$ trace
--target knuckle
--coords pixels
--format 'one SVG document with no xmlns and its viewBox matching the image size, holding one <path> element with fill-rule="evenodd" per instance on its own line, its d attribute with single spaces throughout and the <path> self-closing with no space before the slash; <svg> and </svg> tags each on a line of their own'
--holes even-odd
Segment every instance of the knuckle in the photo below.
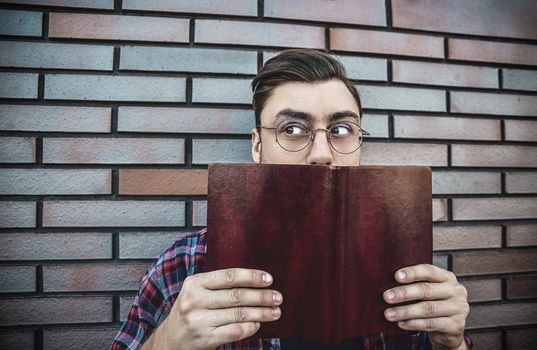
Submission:
<svg viewBox="0 0 537 350">
<path fill-rule="evenodd" d="M 462 297 L 466 300 L 468 297 L 468 292 L 465 286 L 461 284 L 457 284 L 455 288 L 455 290 L 456 294 L 461 296 Z"/>
<path fill-rule="evenodd" d="M 407 300 L 409 297 L 409 292 L 407 288 L 403 287 L 399 288 L 397 290 L 401 296 L 401 297 L 403 300 Z"/>
<path fill-rule="evenodd" d="M 258 275 L 256 271 L 252 270 L 251 269 L 249 276 L 249 281 L 251 285 L 255 284 L 255 283 L 258 279 Z"/>
<path fill-rule="evenodd" d="M 261 305 L 268 305 L 272 303 L 272 292 L 267 290 L 263 291 L 262 291 L 260 295 L 260 299 Z"/>
<path fill-rule="evenodd" d="M 427 331 L 431 331 L 435 329 L 436 327 L 436 323 L 435 319 L 431 318 L 427 318 L 426 320 L 425 318 L 425 327 Z"/>
<path fill-rule="evenodd" d="M 244 338 L 245 333 L 243 327 L 240 325 L 235 325 L 231 327 L 229 327 L 229 339 L 233 342 L 239 341 Z"/>
<path fill-rule="evenodd" d="M 451 271 L 448 271 L 448 280 L 457 281 L 456 275 Z"/>
<path fill-rule="evenodd" d="M 409 315 L 410 315 L 410 311 L 408 306 L 403 306 L 400 308 L 400 312 L 403 319 L 408 319 Z"/>
<path fill-rule="evenodd" d="M 226 271 L 225 269 L 224 278 L 225 282 L 231 285 L 235 282 L 236 276 L 236 271 L 233 269 L 227 269 Z"/>
<path fill-rule="evenodd" d="M 238 307 L 233 310 L 234 316 L 234 320 L 238 323 L 246 322 L 247 316 L 246 310 L 242 307 Z"/>
<path fill-rule="evenodd" d="M 431 284 L 432 283 L 424 283 L 420 284 L 423 299 L 428 299 L 432 297 L 433 293 L 433 288 Z"/>
<path fill-rule="evenodd" d="M 196 308 L 196 299 L 192 293 L 187 291 L 183 293 L 182 293 L 178 303 L 179 309 L 179 311 L 183 314 L 187 314 L 192 311 Z"/>
<path fill-rule="evenodd" d="M 436 309 L 434 304 L 430 302 L 425 302 L 424 305 L 424 310 L 426 317 L 431 317 L 435 315 Z"/>
<path fill-rule="evenodd" d="M 234 288 L 230 290 L 230 298 L 232 303 L 235 304 L 240 304 L 242 301 L 242 291 L 238 288 Z"/>
</svg>

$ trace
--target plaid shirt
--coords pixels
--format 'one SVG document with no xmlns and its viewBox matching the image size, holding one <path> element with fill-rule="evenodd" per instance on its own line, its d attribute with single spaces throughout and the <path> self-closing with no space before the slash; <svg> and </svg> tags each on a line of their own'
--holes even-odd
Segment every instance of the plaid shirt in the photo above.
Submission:
<svg viewBox="0 0 537 350">
<path fill-rule="evenodd" d="M 181 289 L 182 284 L 186 277 L 204 271 L 206 251 L 206 239 L 207 229 L 198 232 L 176 240 L 172 246 L 166 250 L 150 268 L 144 277 L 139 291 L 130 309 L 127 319 L 123 324 L 112 345 L 112 350 L 129 349 L 139 349 L 142 344 L 168 315 Z M 397 331 L 386 333 L 379 333 L 361 337 L 349 347 L 345 346 L 345 349 L 384 350 L 420 350 L 431 349 L 425 332 L 415 332 Z M 220 346 L 218 350 L 280 350 L 282 347 L 279 339 L 264 339 L 262 340 L 248 340 Z"/>
</svg>

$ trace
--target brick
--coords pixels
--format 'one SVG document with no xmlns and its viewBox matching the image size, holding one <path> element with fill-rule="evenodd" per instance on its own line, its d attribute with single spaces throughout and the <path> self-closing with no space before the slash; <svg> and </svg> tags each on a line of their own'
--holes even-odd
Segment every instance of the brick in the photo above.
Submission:
<svg viewBox="0 0 537 350">
<path fill-rule="evenodd" d="M 446 111 L 446 102 L 445 91 L 413 88 L 386 86 L 368 86 L 363 85 L 357 86 L 360 96 L 363 108 L 398 110 L 427 111 Z"/>
<path fill-rule="evenodd" d="M 433 194 L 468 194 L 481 193 L 485 194 L 496 193 L 501 193 L 501 173 L 485 172 L 453 171 L 434 171 L 432 175 L 433 190 Z"/>
<path fill-rule="evenodd" d="M 363 80 L 386 81 L 387 79 L 387 60 L 383 59 L 366 57 L 360 57 L 340 55 L 336 57 L 344 64 L 349 79 Z"/>
<path fill-rule="evenodd" d="M 432 264 L 436 266 L 447 270 L 448 268 L 448 256 L 446 255 L 438 255 L 437 253 L 433 252 Z"/>
<path fill-rule="evenodd" d="M 537 224 L 514 224 L 512 225 L 508 225 L 506 231 L 506 244 L 508 247 L 529 246 L 537 246 Z"/>
<path fill-rule="evenodd" d="M 412 34 L 365 30 L 357 29 L 330 28 L 330 50 L 385 54 L 395 55 L 443 58 L 444 54 L 443 37 L 438 37 Z"/>
<path fill-rule="evenodd" d="M 389 136 L 388 119 L 388 115 L 378 114 L 364 114 L 361 120 L 361 124 L 365 130 L 371 134 L 369 136 L 365 136 L 366 138 L 370 137 L 381 138 L 388 138 Z"/>
<path fill-rule="evenodd" d="M 130 308 L 132 305 L 134 300 L 134 296 L 123 296 L 121 297 L 120 298 L 120 321 L 125 321 L 127 318 Z"/>
<path fill-rule="evenodd" d="M 453 199 L 453 220 L 488 220 L 511 219 L 516 219 L 537 218 L 537 197 L 511 198 L 504 197 L 502 198 L 457 198 Z"/>
<path fill-rule="evenodd" d="M 484 305 L 474 305 L 467 319 L 467 328 L 479 328 L 531 324 L 537 322 L 537 314 L 535 311 L 537 307 L 537 303 L 504 303 L 506 304 Z"/>
<path fill-rule="evenodd" d="M 511 141 L 524 141 L 533 142 L 537 141 L 537 121 L 511 120 L 505 120 L 505 139 Z"/>
<path fill-rule="evenodd" d="M 111 194 L 111 170 L 61 169 L 0 169 L 0 177 L 2 180 L 0 183 L 0 194 L 36 195 L 55 194 Z"/>
<path fill-rule="evenodd" d="M 193 164 L 205 164 L 221 162 L 226 163 L 245 163 L 252 162 L 251 149 L 251 140 L 215 139 L 194 139 L 192 142 L 192 160 Z"/>
<path fill-rule="evenodd" d="M 457 140 L 501 140 L 501 121 L 490 119 L 464 118 L 450 117 L 406 116 L 398 115 L 394 117 L 394 137 L 399 138 L 450 139 Z"/>
<path fill-rule="evenodd" d="M 432 201 L 432 214 L 433 216 L 432 221 L 435 222 L 443 221 L 447 221 L 448 215 L 448 208 L 447 199 L 445 198 L 434 198 Z"/>
<path fill-rule="evenodd" d="M 114 9 L 114 0 L 9 0 L 10 3 L 25 4 L 43 5 L 50 6 L 67 7 L 84 8 L 109 9 Z"/>
<path fill-rule="evenodd" d="M 477 167 L 537 167 L 537 147 L 523 146 L 486 145 L 473 145 L 468 144 L 464 145 L 452 145 L 452 166 Z"/>
<path fill-rule="evenodd" d="M 53 106 L 14 105 L 0 105 L 0 129 L 13 131 L 66 132 L 80 132 L 103 133 L 109 133 L 111 129 L 111 109 L 99 107 L 77 107 Z"/>
<path fill-rule="evenodd" d="M 11 67 L 44 68 L 78 69 L 95 70 L 112 70 L 113 66 L 113 47 L 109 46 L 62 44 L 14 42 L 2 41 L 0 44 L 2 51 L 0 51 L 0 66 Z"/>
<path fill-rule="evenodd" d="M 207 202 L 205 201 L 193 201 L 193 215 L 192 213 L 193 226 L 207 226 Z"/>
<path fill-rule="evenodd" d="M 490 62 L 498 64 L 502 63 L 526 65 L 537 65 L 537 46 L 533 45 L 529 45 L 497 42 L 475 40 L 459 39 L 454 39 L 450 38 L 448 41 L 448 50 L 450 59 L 469 61 L 473 61 Z"/>
<path fill-rule="evenodd" d="M 461 92 L 451 92 L 450 99 L 451 112 L 456 113 L 472 113 L 481 114 L 504 115 L 534 116 L 537 115 L 537 96 L 531 96 L 507 94 L 487 93 Z"/>
<path fill-rule="evenodd" d="M 195 43 L 228 44 L 260 46 L 301 47 L 323 49 L 325 46 L 325 31 L 323 27 L 302 25 L 273 23 L 219 20 L 200 19 L 195 21 Z"/>
<path fill-rule="evenodd" d="M 0 268 L 0 293 L 25 292 L 32 292 L 36 291 L 36 270 L 35 266 L 5 266 Z"/>
<path fill-rule="evenodd" d="M 185 48 L 155 47 L 147 46 L 126 46 L 121 48 L 120 70 L 159 71 L 200 72 L 215 73 L 257 74 L 257 53 L 253 51 L 246 51 L 215 49 L 195 48 L 189 47 Z"/>
<path fill-rule="evenodd" d="M 56 329 L 44 330 L 43 335 L 43 350 L 50 350 L 75 349 L 84 350 L 91 350 L 108 349 L 118 331 L 118 327 L 110 327 L 106 328 L 100 327 L 98 328 L 80 328 Z"/>
<path fill-rule="evenodd" d="M 38 75 L 33 73 L 12 73 L 0 72 L 0 98 L 10 98 L 33 99 L 37 98 Z"/>
<path fill-rule="evenodd" d="M 518 277 L 510 278 L 506 279 L 506 296 L 508 300 L 517 299 L 537 298 L 537 277 L 533 276 L 527 277 Z"/>
<path fill-rule="evenodd" d="M 139 16 L 113 15 L 80 14 L 69 13 L 50 13 L 49 18 L 49 37 L 54 38 L 102 39 L 107 40 L 117 40 L 150 41 L 183 43 L 189 41 L 189 20 L 181 18 L 167 18 Z"/>
<path fill-rule="evenodd" d="M 502 245 L 502 230 L 501 226 L 435 226 L 433 229 L 433 250 L 440 250 L 473 249 L 490 248 L 500 248 Z"/>
<path fill-rule="evenodd" d="M 474 344 L 473 350 L 479 350 L 502 349 L 502 335 L 500 331 L 489 331 L 485 332 L 478 332 L 480 333 L 473 332 L 469 333 L 469 336 L 472 340 Z"/>
<path fill-rule="evenodd" d="M 498 78 L 498 71 L 494 68 L 479 67 L 440 63 L 432 63 L 394 60 L 392 63 L 392 71 L 393 81 L 398 82 L 434 85 L 473 87 L 490 88 L 498 88 L 499 83 Z"/>
<path fill-rule="evenodd" d="M 506 193 L 537 193 L 537 173 L 523 172 L 507 172 L 506 175 Z"/>
<path fill-rule="evenodd" d="M 251 105 L 252 101 L 251 80 L 249 79 L 208 78 L 194 78 L 192 81 L 192 102 L 196 103 L 200 102 L 209 103 L 229 103 L 246 104 Z"/>
<path fill-rule="evenodd" d="M 507 330 L 507 348 L 511 350 L 525 350 L 533 348 L 537 342 L 537 328 L 528 328 L 526 329 L 515 329 Z"/>
<path fill-rule="evenodd" d="M 179 232 L 176 231 L 172 232 L 123 232 L 119 233 L 119 259 L 155 259 L 159 256 L 178 239 L 183 236 L 188 234 L 188 232 Z"/>
<path fill-rule="evenodd" d="M 372 142 L 365 142 L 361 148 L 361 165 L 412 165 L 435 166 L 447 166 L 447 146 L 439 144 L 426 144 L 396 143 L 392 142 L 388 143 Z"/>
<path fill-rule="evenodd" d="M 180 201 L 158 201 L 150 200 L 138 201 L 132 200 L 114 201 L 110 200 L 92 201 L 72 200 L 74 201 L 43 201 L 43 226 L 48 227 L 95 227 L 104 226 L 115 227 L 122 226 L 129 227 L 152 226 L 184 226 L 185 203 Z"/>
<path fill-rule="evenodd" d="M 227 0 L 224 2 L 217 2 L 210 0 L 198 0 L 194 1 L 186 0 L 161 0 L 157 1 L 135 0 L 123 0 L 122 8 L 125 9 L 149 11 L 172 12 L 197 13 L 208 14 L 228 15 L 247 16 L 257 16 L 257 2 L 250 0 Z"/>
<path fill-rule="evenodd" d="M 108 76 L 100 75 L 96 76 L 82 75 L 48 74 L 45 79 L 45 90 L 44 94 L 46 99 L 61 100 L 92 100 L 115 101 L 137 101 L 160 102 L 184 102 L 186 99 L 186 78 L 164 77 L 132 76 Z"/>
<path fill-rule="evenodd" d="M 393 0 L 391 4 L 394 27 L 454 33 L 532 39 L 537 39 L 534 24 L 537 20 L 537 6 L 530 0 L 515 1 L 517 0 L 503 1 L 480 0 L 468 2 L 463 2 L 455 0 L 439 1 L 422 1 L 418 2 L 409 0 Z"/>
<path fill-rule="evenodd" d="M 32 202 L 10 201 L 0 201 L 0 227 L 4 228 L 11 227 L 35 227 L 36 223 L 36 203 Z"/>
<path fill-rule="evenodd" d="M 35 142 L 35 138 L 27 137 L 0 137 L 0 163 L 34 163 L 36 155 Z"/>
<path fill-rule="evenodd" d="M 42 32 L 42 16 L 41 12 L 8 10 L 0 10 L 0 18 L 2 19 L 0 22 L 0 35 L 32 36 L 41 36 Z"/>
<path fill-rule="evenodd" d="M 43 266 L 43 290 L 46 292 L 71 292 L 94 291 L 118 291 L 137 290 L 141 280 L 148 267 L 147 263 L 140 263 L 136 264 L 106 264 L 90 265 L 86 264 L 80 265 L 47 265 Z"/>
<path fill-rule="evenodd" d="M 45 138 L 43 141 L 43 163 L 71 163 L 89 164 L 93 163 L 102 164 L 131 164 L 135 163 L 146 164 L 184 164 L 184 139 L 146 138 Z"/>
<path fill-rule="evenodd" d="M 503 88 L 507 89 L 524 90 L 533 91 L 537 91 L 537 72 L 532 70 L 508 69 L 504 68 L 502 71 L 503 75 Z"/>
<path fill-rule="evenodd" d="M 112 259 L 112 237 L 111 233 L 87 233 L 5 233 L 0 236 L 0 260 L 7 261 L 51 260 L 61 260 L 84 259 L 88 260 L 103 259 Z"/>
<path fill-rule="evenodd" d="M 501 279 L 480 279 L 478 280 L 469 280 L 459 281 L 466 287 L 468 294 L 468 301 L 472 302 L 493 301 L 502 299 L 502 294 Z"/>
<path fill-rule="evenodd" d="M 4 349 L 19 350 L 34 350 L 35 345 L 34 344 L 34 331 L 14 330 L 16 331 L 12 331 L 0 332 L 0 348 Z"/>
<path fill-rule="evenodd" d="M 119 194 L 124 195 L 207 195 L 207 190 L 208 174 L 206 170 L 178 170 L 156 169 L 121 169 L 119 172 Z"/>
<path fill-rule="evenodd" d="M 0 306 L 3 311 L 4 317 L 0 318 L 0 325 L 4 326 L 25 325 L 59 324 L 66 323 L 89 323 L 112 322 L 112 297 L 81 297 L 37 297 L 13 298 L 0 300 Z"/>
<path fill-rule="evenodd" d="M 536 270 L 537 262 L 537 250 L 510 250 L 499 252 L 488 252 L 454 255 L 452 256 L 453 272 L 459 276 L 472 275 L 501 274 L 500 273 L 528 272 Z"/>
<path fill-rule="evenodd" d="M 358 24 L 378 26 L 386 26 L 386 12 L 384 3 L 373 0 L 363 0 L 355 1 L 351 0 L 331 1 L 316 0 L 302 1 L 266 0 L 264 3 L 264 16 L 271 18 L 283 18 L 327 22 Z"/>
<path fill-rule="evenodd" d="M 252 110 L 247 110 L 216 108 L 186 108 L 164 107 L 119 107 L 118 116 L 118 131 L 135 132 L 197 133 L 224 134 L 250 134 L 255 125 L 255 118 Z"/>
</svg>

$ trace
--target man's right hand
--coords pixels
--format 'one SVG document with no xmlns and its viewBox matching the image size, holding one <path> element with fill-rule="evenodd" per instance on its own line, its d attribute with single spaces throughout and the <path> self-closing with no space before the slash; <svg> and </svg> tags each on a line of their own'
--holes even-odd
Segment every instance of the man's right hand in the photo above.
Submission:
<svg viewBox="0 0 537 350">
<path fill-rule="evenodd" d="M 282 294 L 276 291 L 267 289 L 272 283 L 272 276 L 264 271 L 238 268 L 232 268 L 193 275 L 188 277 L 183 283 L 182 288 L 167 318 L 155 331 L 141 349 L 147 350 L 152 349 L 214 349 L 222 344 L 239 341 L 252 335 L 260 328 L 260 322 L 276 321 L 282 313 L 278 306 L 282 303 Z"/>
</svg>

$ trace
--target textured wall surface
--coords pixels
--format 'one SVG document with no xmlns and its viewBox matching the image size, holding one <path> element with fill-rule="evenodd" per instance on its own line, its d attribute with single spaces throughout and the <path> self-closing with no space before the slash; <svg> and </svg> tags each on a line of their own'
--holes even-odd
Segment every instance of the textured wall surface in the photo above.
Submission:
<svg viewBox="0 0 537 350">
<path fill-rule="evenodd" d="M 125 316 L 144 270 L 174 239 L 205 225 L 208 162 L 250 162 L 250 130 L 254 124 L 249 83 L 262 63 L 282 49 L 293 47 L 328 48 L 339 56 L 360 91 L 364 109 L 363 127 L 372 133 L 363 146 L 363 164 L 394 165 L 427 165 L 433 167 L 435 264 L 455 272 L 468 289 L 472 308 L 467 324 L 478 349 L 535 349 L 537 337 L 537 2 L 532 0 L 296 0 L 229 0 L 225 1 L 147 0 L 19 0 L 0 3 L 0 349 L 106 349 Z"/>
</svg>

